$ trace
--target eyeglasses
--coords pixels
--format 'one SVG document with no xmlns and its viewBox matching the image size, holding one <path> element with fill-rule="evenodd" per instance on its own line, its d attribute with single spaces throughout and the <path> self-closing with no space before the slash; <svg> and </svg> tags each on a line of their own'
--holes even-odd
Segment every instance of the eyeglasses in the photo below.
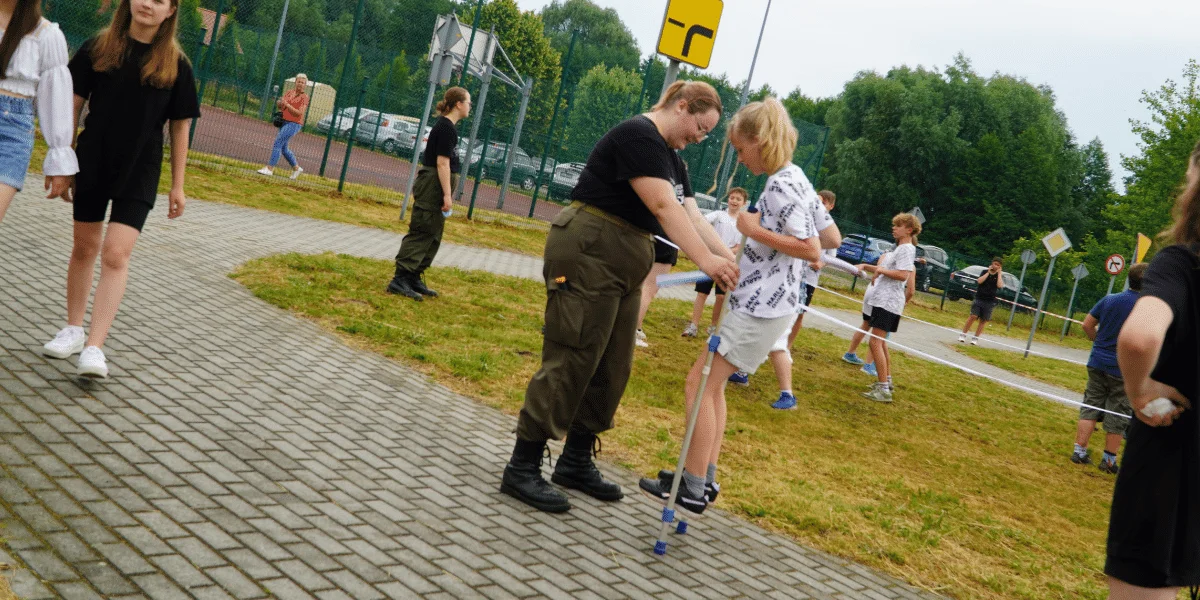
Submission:
<svg viewBox="0 0 1200 600">
<path fill-rule="evenodd" d="M 705 130 L 701 125 L 699 121 L 699 117 L 700 113 L 692 113 L 693 119 L 696 125 L 697 130 L 700 132 L 700 135 L 696 141 L 698 143 L 705 141 L 712 129 Z"/>
</svg>

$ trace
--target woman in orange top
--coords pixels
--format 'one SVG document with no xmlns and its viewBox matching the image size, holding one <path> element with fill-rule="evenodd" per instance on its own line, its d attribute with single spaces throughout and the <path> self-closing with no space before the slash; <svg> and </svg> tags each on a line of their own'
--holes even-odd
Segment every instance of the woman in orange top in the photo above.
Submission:
<svg viewBox="0 0 1200 600">
<path fill-rule="evenodd" d="M 303 171 L 288 145 L 291 139 L 301 130 L 306 110 L 309 100 L 306 90 L 308 82 L 306 75 L 302 73 L 295 76 L 295 87 L 284 94 L 280 99 L 277 104 L 283 115 L 284 123 L 276 137 L 273 147 L 270 162 L 262 169 L 257 172 L 267 176 L 273 175 L 273 168 L 282 155 L 293 168 L 291 179 L 296 179 Z"/>
</svg>

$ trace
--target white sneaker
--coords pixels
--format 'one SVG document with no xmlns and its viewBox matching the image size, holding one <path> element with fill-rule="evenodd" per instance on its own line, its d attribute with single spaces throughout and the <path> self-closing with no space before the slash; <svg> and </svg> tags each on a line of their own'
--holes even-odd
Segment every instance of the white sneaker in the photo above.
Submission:
<svg viewBox="0 0 1200 600">
<path fill-rule="evenodd" d="M 683 337 L 696 337 L 698 334 L 698 326 L 693 323 L 689 323 L 685 328 L 682 334 Z"/>
<path fill-rule="evenodd" d="M 95 346 L 87 346 L 81 353 L 77 368 L 77 374 L 80 376 L 96 378 L 107 378 L 109 373 L 104 354 L 100 348 Z"/>
<path fill-rule="evenodd" d="M 970 343 L 972 345 L 978 345 L 979 340 L 979 336 L 973 336 Z"/>
<path fill-rule="evenodd" d="M 58 332 L 53 340 L 46 343 L 43 347 L 43 355 L 59 359 L 65 359 L 83 350 L 86 339 L 86 334 L 81 326 L 67 326 Z"/>
<path fill-rule="evenodd" d="M 304 172 L 304 168 L 297 166 L 294 170 L 290 176 L 290 179 L 294 180 L 298 179 L 299 175 Z"/>
<path fill-rule="evenodd" d="M 269 167 L 264 167 L 256 172 L 260 174 L 268 176 L 272 176 L 273 174 L 273 170 Z"/>
<path fill-rule="evenodd" d="M 967 341 L 965 332 L 964 334 L 960 334 L 958 338 L 958 342 L 962 343 Z"/>
<path fill-rule="evenodd" d="M 638 347 L 642 347 L 644 348 L 649 347 L 644 331 L 639 328 L 636 332 L 635 345 Z"/>
</svg>

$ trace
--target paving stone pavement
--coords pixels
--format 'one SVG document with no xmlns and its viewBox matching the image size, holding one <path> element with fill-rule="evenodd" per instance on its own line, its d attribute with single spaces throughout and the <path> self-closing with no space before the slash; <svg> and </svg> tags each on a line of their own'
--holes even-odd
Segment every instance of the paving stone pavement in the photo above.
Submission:
<svg viewBox="0 0 1200 600">
<path fill-rule="evenodd" d="M 514 598 L 932 598 L 867 568 L 812 550 L 716 510 L 673 543 L 666 558 L 651 554 L 658 508 L 636 491 L 636 475 L 608 465 L 600 467 L 632 493 L 622 502 L 605 504 L 572 493 L 573 509 L 565 515 L 542 514 L 498 493 L 499 475 L 512 447 L 514 419 L 458 395 L 395 362 L 347 346 L 316 326 L 258 300 L 226 275 L 239 263 L 272 253 L 332 251 L 391 258 L 400 240 L 395 234 L 199 201 L 190 201 L 183 219 L 167 223 L 161 200 L 132 259 L 132 279 L 107 348 L 114 377 L 99 383 L 73 377 L 74 361 L 44 359 L 37 350 L 62 324 L 62 294 L 71 233 L 69 206 L 39 198 L 32 178 L 0 227 L 0 534 L 5 541 L 0 561 L 15 565 L 14 586 L 21 598 Z M 539 259 L 447 246 L 438 263 L 537 278 Z"/>
</svg>

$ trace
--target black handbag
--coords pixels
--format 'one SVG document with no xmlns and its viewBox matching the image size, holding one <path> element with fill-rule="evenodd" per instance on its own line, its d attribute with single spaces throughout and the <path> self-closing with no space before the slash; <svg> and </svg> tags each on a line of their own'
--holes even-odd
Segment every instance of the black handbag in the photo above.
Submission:
<svg viewBox="0 0 1200 600">
<path fill-rule="evenodd" d="M 272 124 L 278 128 L 282 128 L 285 122 L 283 112 L 281 111 L 276 111 L 272 117 Z"/>
</svg>

